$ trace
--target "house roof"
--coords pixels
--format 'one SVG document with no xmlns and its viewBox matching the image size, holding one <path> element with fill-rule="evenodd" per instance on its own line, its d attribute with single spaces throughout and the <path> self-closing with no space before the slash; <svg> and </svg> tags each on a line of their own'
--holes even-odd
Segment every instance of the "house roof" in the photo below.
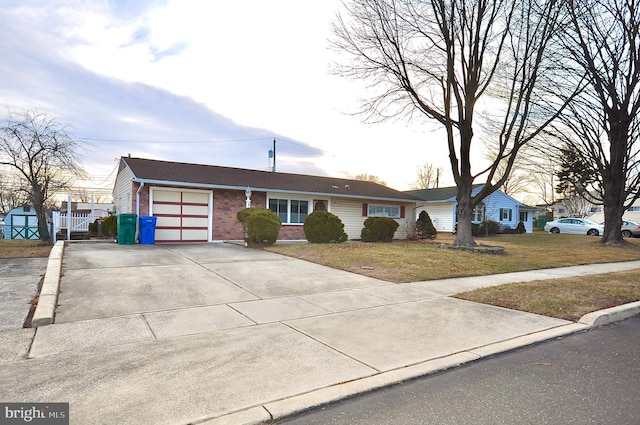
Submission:
<svg viewBox="0 0 640 425">
<path fill-rule="evenodd" d="M 458 192 L 456 186 L 451 187 L 437 188 L 431 189 L 411 190 L 406 192 L 427 202 L 456 202 L 456 197 Z M 522 203 L 507 195 L 502 192 L 504 196 L 506 196 L 522 209 L 536 210 L 536 208 Z M 472 186 L 472 195 L 475 196 L 482 188 L 485 184 L 476 184 Z"/>
<path fill-rule="evenodd" d="M 264 171 L 209 165 L 164 161 L 139 158 L 121 157 L 122 162 L 132 171 L 135 181 L 142 181 L 146 183 L 205 188 L 220 188 L 244 190 L 248 187 L 253 191 L 271 191 L 327 195 L 331 196 L 370 199 L 415 202 L 421 200 L 408 193 L 403 192 L 372 182 L 356 180 L 298 174 Z"/>
<path fill-rule="evenodd" d="M 446 201 L 455 202 L 458 191 L 457 186 L 453 186 L 451 187 L 436 188 L 428 189 L 412 190 L 405 192 L 411 195 L 419 198 L 424 201 L 431 202 L 439 202 Z M 472 186 L 472 193 L 475 194 L 485 184 L 477 184 Z"/>
</svg>

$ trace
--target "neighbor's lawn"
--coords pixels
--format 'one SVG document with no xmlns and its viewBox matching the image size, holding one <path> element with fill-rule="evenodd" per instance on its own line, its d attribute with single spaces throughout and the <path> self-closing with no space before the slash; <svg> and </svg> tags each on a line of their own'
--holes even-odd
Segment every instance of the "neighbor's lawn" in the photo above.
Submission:
<svg viewBox="0 0 640 425">
<path fill-rule="evenodd" d="M 615 247 L 599 244 L 600 238 L 576 235 L 551 234 L 542 232 L 536 232 L 532 234 L 518 235 L 500 235 L 493 237 L 475 239 L 479 244 L 504 246 L 506 250 L 506 255 L 490 255 L 438 248 L 439 244 L 453 242 L 453 234 L 440 234 L 435 241 L 423 242 L 363 243 L 325 244 L 308 244 L 274 245 L 267 250 L 325 265 L 334 268 L 357 273 L 396 283 L 511 272 L 575 265 L 633 260 L 640 260 L 640 239 L 629 238 L 625 247 Z"/>
<path fill-rule="evenodd" d="M 10 240 L 0 239 L 0 258 L 10 258 L 33 257 L 47 257 L 49 254 L 52 247 L 50 244 L 37 240 Z"/>
</svg>

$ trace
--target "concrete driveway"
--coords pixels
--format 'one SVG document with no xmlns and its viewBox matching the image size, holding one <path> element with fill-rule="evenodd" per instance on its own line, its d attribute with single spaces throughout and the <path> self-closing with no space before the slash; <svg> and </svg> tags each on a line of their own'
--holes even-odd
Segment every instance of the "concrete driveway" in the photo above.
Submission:
<svg viewBox="0 0 640 425">
<path fill-rule="evenodd" d="M 28 358 L 5 363 L 0 370 L 0 400 L 70 402 L 72 424 L 134 424 L 243 423 L 267 420 L 318 402 L 316 395 L 323 401 L 459 364 L 514 346 L 506 343 L 519 338 L 534 341 L 587 328 L 567 321 L 453 299 L 441 294 L 446 282 L 394 284 L 266 252 L 228 244 L 170 245 L 121 245 L 102 243 L 77 243 L 65 248 L 58 309 L 54 325 L 38 327 Z"/>
</svg>

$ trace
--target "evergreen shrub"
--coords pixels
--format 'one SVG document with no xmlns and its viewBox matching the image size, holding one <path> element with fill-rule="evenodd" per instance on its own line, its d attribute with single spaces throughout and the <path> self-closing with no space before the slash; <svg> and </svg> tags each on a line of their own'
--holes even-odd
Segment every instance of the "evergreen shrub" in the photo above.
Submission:
<svg viewBox="0 0 640 425">
<path fill-rule="evenodd" d="M 311 243 L 341 243 L 347 240 L 347 235 L 344 231 L 344 225 L 339 217 L 327 211 L 318 210 L 314 211 L 306 217 L 303 228 L 306 239 Z"/>
<path fill-rule="evenodd" d="M 422 211 L 417 219 L 415 228 L 416 230 L 416 234 L 419 239 L 436 239 L 437 235 L 437 231 L 431 220 L 429 215 L 426 211 Z"/>
<path fill-rule="evenodd" d="M 269 209 L 265 208 L 250 208 L 241 210 L 237 214 L 238 220 L 244 224 L 246 231 L 246 242 L 253 244 L 264 245 L 271 245 L 275 243 L 277 239 L 281 225 L 279 217 Z"/>
<path fill-rule="evenodd" d="M 368 217 L 364 223 L 364 227 L 361 232 L 361 238 L 363 242 L 376 242 L 380 241 L 385 242 L 391 242 L 396 231 L 399 225 L 395 220 L 387 217 Z"/>
</svg>

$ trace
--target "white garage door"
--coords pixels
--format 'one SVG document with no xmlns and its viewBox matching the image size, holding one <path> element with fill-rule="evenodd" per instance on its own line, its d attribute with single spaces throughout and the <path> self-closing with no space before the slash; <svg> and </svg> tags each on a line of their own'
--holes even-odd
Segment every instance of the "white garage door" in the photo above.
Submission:
<svg viewBox="0 0 640 425">
<path fill-rule="evenodd" d="M 208 242 L 210 221 L 209 212 L 210 192 L 198 191 L 184 191 L 152 188 L 151 192 L 152 202 L 152 215 L 157 217 L 155 238 L 155 242 Z"/>
</svg>

